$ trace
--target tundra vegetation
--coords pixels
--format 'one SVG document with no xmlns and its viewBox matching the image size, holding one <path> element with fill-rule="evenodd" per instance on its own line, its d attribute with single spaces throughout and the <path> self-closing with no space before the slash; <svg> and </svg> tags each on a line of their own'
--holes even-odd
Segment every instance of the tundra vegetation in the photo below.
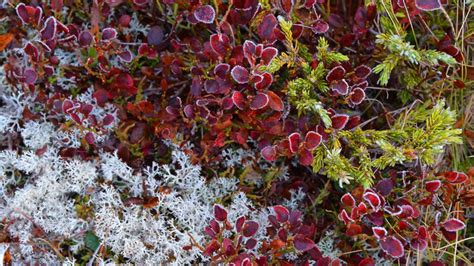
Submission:
<svg viewBox="0 0 474 266">
<path fill-rule="evenodd" d="M 2 0 L 0 10 L 0 265 L 20 264 L 83 265 L 127 264 L 292 265 L 470 265 L 474 258 L 473 210 L 474 202 L 474 94 L 474 21 L 472 0 L 67 0 Z"/>
</svg>

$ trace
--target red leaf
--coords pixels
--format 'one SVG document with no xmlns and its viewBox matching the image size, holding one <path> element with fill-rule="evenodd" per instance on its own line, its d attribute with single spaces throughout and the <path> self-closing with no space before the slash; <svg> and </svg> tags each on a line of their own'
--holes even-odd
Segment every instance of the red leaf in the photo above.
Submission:
<svg viewBox="0 0 474 266">
<path fill-rule="evenodd" d="M 402 242 L 396 238 L 392 236 L 389 236 L 384 239 L 380 240 L 380 244 L 382 249 L 389 255 L 394 258 L 399 258 L 403 256 L 404 254 L 404 250 Z"/>
<path fill-rule="evenodd" d="M 286 207 L 279 205 L 275 206 L 273 208 L 276 214 L 276 219 L 277 217 L 278 222 L 283 223 L 287 222 L 288 221 L 289 213 L 288 209 Z"/>
<path fill-rule="evenodd" d="M 226 220 L 227 218 L 227 211 L 220 205 L 216 204 L 215 206 L 214 204 L 214 216 L 216 220 L 222 222 Z"/>
<path fill-rule="evenodd" d="M 468 179 L 467 175 L 465 173 L 454 171 L 450 171 L 452 172 L 448 172 L 444 173 L 444 177 L 446 178 L 448 182 L 456 184 L 466 182 Z"/>
<path fill-rule="evenodd" d="M 43 12 L 41 8 L 42 7 L 38 7 L 28 6 L 23 3 L 21 3 L 16 6 L 16 12 L 20 19 L 21 19 L 23 24 L 32 23 L 34 23 L 38 25 L 41 21 L 42 16 Z"/>
<path fill-rule="evenodd" d="M 307 8 L 311 8 L 316 4 L 316 0 L 306 0 L 305 3 L 305 7 Z"/>
<path fill-rule="evenodd" d="M 451 232 L 455 232 L 464 229 L 466 225 L 461 221 L 459 219 L 453 218 L 451 219 L 450 219 L 441 224 L 441 225 L 446 231 Z"/>
<path fill-rule="evenodd" d="M 278 52 L 278 51 L 276 48 L 272 47 L 268 47 L 264 49 L 263 50 L 261 54 L 261 62 L 266 65 L 269 65 L 273 59 L 277 56 Z"/>
<path fill-rule="evenodd" d="M 424 11 L 431 11 L 443 8 L 440 0 L 415 0 L 416 7 Z"/>
<path fill-rule="evenodd" d="M 147 43 L 150 45 L 158 45 L 162 42 L 164 38 L 164 34 L 163 29 L 159 26 L 152 26 L 147 34 Z"/>
<path fill-rule="evenodd" d="M 70 100 L 64 100 L 62 104 L 62 111 L 65 113 L 69 113 L 73 111 L 74 109 L 74 105 L 72 101 Z"/>
<path fill-rule="evenodd" d="M 225 63 L 221 63 L 217 65 L 216 65 L 214 69 L 214 74 L 220 78 L 224 79 L 229 72 L 230 68 L 230 65 Z"/>
<path fill-rule="evenodd" d="M 301 235 L 297 235 L 294 239 L 293 243 L 296 250 L 300 251 L 301 252 L 305 252 L 310 250 L 315 246 L 314 242 L 310 239 L 306 237 Z"/>
<path fill-rule="evenodd" d="M 117 37 L 117 31 L 115 29 L 111 28 L 106 28 L 102 30 L 101 40 L 106 41 L 114 39 Z"/>
<path fill-rule="evenodd" d="M 350 207 L 354 207 L 356 204 L 356 202 L 354 198 L 350 193 L 347 193 L 345 194 L 341 197 L 341 201 L 345 206 Z"/>
<path fill-rule="evenodd" d="M 212 254 L 220 248 L 220 245 L 218 241 L 216 240 L 212 240 L 205 248 L 204 255 L 208 256 L 212 256 Z"/>
<path fill-rule="evenodd" d="M 235 223 L 236 229 L 236 230 L 239 234 L 241 232 L 243 225 L 246 219 L 244 216 L 239 217 L 236 221 L 236 225 Z"/>
<path fill-rule="evenodd" d="M 256 246 L 257 242 L 254 238 L 250 238 L 252 239 L 248 239 L 245 244 L 245 248 L 248 249 L 252 249 Z M 249 265 L 251 265 L 250 263 Z"/>
<path fill-rule="evenodd" d="M 299 153 L 299 162 L 301 165 L 308 166 L 312 164 L 314 158 L 312 154 L 309 150 L 305 149 L 302 149 Z"/>
<path fill-rule="evenodd" d="M 372 209 L 376 210 L 380 207 L 381 203 L 381 201 L 378 195 L 375 193 L 368 191 L 363 194 L 363 199 L 365 200 L 371 205 Z"/>
<path fill-rule="evenodd" d="M 204 83 L 204 87 L 205 91 L 211 94 L 217 93 L 219 89 L 219 85 L 217 81 L 215 80 L 206 80 Z"/>
<path fill-rule="evenodd" d="M 316 34 L 322 34 L 326 33 L 329 29 L 329 25 L 323 20 L 319 19 L 312 25 L 311 30 Z"/>
<path fill-rule="evenodd" d="M 360 216 L 361 215 L 366 214 L 367 212 L 367 206 L 364 202 L 360 202 L 358 206 L 357 205 L 357 210 Z"/>
<path fill-rule="evenodd" d="M 125 72 L 121 72 L 116 76 L 115 81 L 114 81 L 117 87 L 124 88 L 129 88 L 134 86 L 134 82 L 132 76 L 129 74 Z"/>
<path fill-rule="evenodd" d="M 201 6 L 194 11 L 194 16 L 198 21 L 206 24 L 210 24 L 214 21 L 215 17 L 215 11 L 213 7 L 209 5 L 205 5 Z"/>
<path fill-rule="evenodd" d="M 269 97 L 266 94 L 262 93 L 257 93 L 257 95 L 255 96 L 250 104 L 250 109 L 254 110 L 258 110 L 264 108 L 268 105 L 269 101 Z"/>
<path fill-rule="evenodd" d="M 255 84 L 255 88 L 260 91 L 265 89 L 269 87 L 272 83 L 273 81 L 273 77 L 270 73 L 266 73 L 266 72 L 261 75 L 255 76 L 260 78 L 259 79 Z"/>
<path fill-rule="evenodd" d="M 432 193 L 437 191 L 441 186 L 441 184 L 442 184 L 440 180 L 434 180 L 432 181 L 428 181 L 425 183 L 425 187 L 427 191 Z"/>
<path fill-rule="evenodd" d="M 232 101 L 237 108 L 241 110 L 244 110 L 245 104 L 245 99 L 243 95 L 240 91 L 234 91 L 232 95 Z"/>
<path fill-rule="evenodd" d="M 283 107 L 283 102 L 279 96 L 275 93 L 271 91 L 269 91 L 268 90 L 267 95 L 269 98 L 269 106 L 274 110 L 279 112 L 283 111 L 284 105 Z"/>
<path fill-rule="evenodd" d="M 352 223 L 348 225 L 346 231 L 346 235 L 350 236 L 354 236 L 358 235 L 362 233 L 362 227 L 360 225 L 353 223 Z"/>
<path fill-rule="evenodd" d="M 249 73 L 247 69 L 239 65 L 235 65 L 231 72 L 231 75 L 236 82 L 240 84 L 244 84 L 248 83 L 249 79 Z"/>
<path fill-rule="evenodd" d="M 290 14 L 291 10 L 292 10 L 293 6 L 294 5 L 293 0 L 281 0 L 281 5 L 283 9 L 284 12 L 288 14 Z"/>
<path fill-rule="evenodd" d="M 299 133 L 295 132 L 289 135 L 291 136 L 288 137 L 289 143 L 289 148 L 292 153 L 296 153 L 298 151 L 301 140 L 301 137 Z"/>
<path fill-rule="evenodd" d="M 289 218 L 289 222 L 291 226 L 295 227 L 300 223 L 300 219 L 302 215 L 302 213 L 300 211 L 294 210 L 290 212 Z"/>
<path fill-rule="evenodd" d="M 418 237 L 425 240 L 428 238 L 428 232 L 426 227 L 424 226 L 420 226 L 418 230 Z"/>
<path fill-rule="evenodd" d="M 94 133 L 89 132 L 85 135 L 85 139 L 89 145 L 90 145 L 94 144 L 95 140 L 95 138 L 93 134 Z"/>
<path fill-rule="evenodd" d="M 347 224 L 351 222 L 354 222 L 354 220 L 350 217 L 345 209 L 343 209 L 339 214 L 338 216 L 339 220 L 343 221 L 346 225 Z"/>
<path fill-rule="evenodd" d="M 149 0 L 133 0 L 133 3 L 137 5 L 138 6 L 142 7 L 148 4 L 149 2 Z M 118 0 L 120 1 L 122 0 Z"/>
<path fill-rule="evenodd" d="M 25 24 L 29 23 L 30 17 L 28 13 L 26 5 L 23 3 L 19 3 L 16 7 L 16 9 L 15 9 L 18 16 L 22 21 Z"/>
<path fill-rule="evenodd" d="M 92 43 L 93 39 L 93 38 L 92 34 L 88 31 L 82 31 L 79 35 L 78 41 L 81 46 L 88 46 Z"/>
<path fill-rule="evenodd" d="M 355 115 L 357 116 L 352 116 L 350 117 L 348 122 L 345 127 L 345 128 L 349 130 L 350 129 L 352 129 L 360 124 L 360 116 L 359 116 Z"/>
<path fill-rule="evenodd" d="M 287 241 L 288 233 L 286 229 L 284 228 L 280 228 L 280 230 L 278 232 L 278 236 L 281 240 L 285 242 Z"/>
<path fill-rule="evenodd" d="M 99 106 L 103 106 L 109 99 L 110 96 L 108 92 L 104 89 L 99 89 L 93 93 L 93 97 L 94 97 L 96 101 Z"/>
<path fill-rule="evenodd" d="M 423 251 L 427 248 L 428 244 L 426 240 L 418 238 L 415 238 L 411 240 L 410 244 L 413 249 Z"/>
<path fill-rule="evenodd" d="M 25 68 L 24 75 L 25 79 L 25 83 L 29 84 L 33 84 L 35 83 L 37 79 L 37 75 L 36 71 L 32 68 L 27 68 L 26 70 Z"/>
<path fill-rule="evenodd" d="M 34 61 L 38 61 L 38 48 L 33 45 L 29 42 L 25 45 L 24 49 L 25 53 L 32 57 Z M 13 39 L 13 34 L 12 37 Z"/>
<path fill-rule="evenodd" d="M 253 41 L 247 40 L 246 40 L 243 45 L 243 50 L 244 56 L 249 62 L 249 63 L 254 61 L 254 56 L 256 52 L 256 45 Z"/>
<path fill-rule="evenodd" d="M 57 22 L 55 18 L 51 16 L 52 17 L 48 17 L 44 23 L 44 26 L 42 30 L 40 31 L 42 39 L 46 40 L 50 40 L 54 38 L 56 34 L 57 28 Z"/>
<path fill-rule="evenodd" d="M 133 54 L 128 50 L 126 50 L 124 51 L 119 53 L 118 55 L 120 59 L 124 62 L 129 63 L 131 62 L 133 58 Z"/>
<path fill-rule="evenodd" d="M 368 67 L 364 65 L 359 65 L 354 71 L 355 75 L 360 79 L 365 79 L 370 75 L 372 71 L 371 68 Z"/>
<path fill-rule="evenodd" d="M 210 45 L 213 51 L 214 50 L 218 55 L 223 56 L 225 56 L 228 48 L 229 46 L 229 41 L 230 43 L 229 37 L 225 34 L 212 34 L 210 37 Z"/>
<path fill-rule="evenodd" d="M 329 71 L 326 77 L 326 79 L 329 83 L 330 82 L 343 79 L 346 72 L 345 69 L 341 66 L 337 66 L 335 67 Z"/>
<path fill-rule="evenodd" d="M 106 126 L 107 126 L 113 123 L 114 119 L 114 116 L 110 114 L 107 114 L 103 119 L 103 125 Z"/>
<path fill-rule="evenodd" d="M 305 137 L 305 148 L 309 150 L 313 150 L 314 149 L 320 145 L 322 141 L 322 136 L 318 133 L 314 131 L 308 131 Z"/>
<path fill-rule="evenodd" d="M 337 114 L 331 117 L 332 124 L 332 128 L 339 130 L 343 129 L 346 125 L 349 119 L 349 116 L 344 114 Z"/>
<path fill-rule="evenodd" d="M 388 233 L 387 234 L 387 230 L 383 227 L 372 227 L 372 229 L 374 236 L 378 239 L 382 239 L 386 237 Z"/>
<path fill-rule="evenodd" d="M 330 86 L 331 90 L 336 92 L 340 95 L 347 95 L 349 91 L 349 86 L 345 79 L 341 79 L 343 80 L 339 80 L 332 82 Z"/>
<path fill-rule="evenodd" d="M 350 96 L 350 100 L 352 104 L 357 105 L 361 103 L 365 98 L 365 91 L 360 88 L 356 88 L 352 90 Z"/>
<path fill-rule="evenodd" d="M 260 38 L 270 41 L 274 40 L 275 38 L 274 30 L 278 24 L 278 22 L 276 18 L 273 14 L 270 13 L 265 16 L 262 21 L 258 26 L 257 28 L 257 32 Z"/>
<path fill-rule="evenodd" d="M 254 236 L 257 231 L 258 231 L 259 225 L 257 222 L 253 221 L 250 220 L 245 223 L 243 227 L 242 232 L 245 237 L 250 237 Z"/>
<path fill-rule="evenodd" d="M 272 161 L 276 160 L 277 152 L 274 146 L 268 146 L 264 148 L 263 148 L 261 152 L 262 157 L 266 160 L 271 162 Z"/>
</svg>

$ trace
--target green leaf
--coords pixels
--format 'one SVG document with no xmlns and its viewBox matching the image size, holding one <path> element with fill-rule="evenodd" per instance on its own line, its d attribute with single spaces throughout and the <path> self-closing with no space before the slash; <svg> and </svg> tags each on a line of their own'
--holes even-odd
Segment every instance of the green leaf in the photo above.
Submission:
<svg viewBox="0 0 474 266">
<path fill-rule="evenodd" d="M 100 244 L 100 238 L 96 236 L 93 232 L 90 231 L 86 232 L 86 233 L 84 237 L 84 241 L 87 248 L 91 249 L 93 251 L 97 250 Z"/>
</svg>

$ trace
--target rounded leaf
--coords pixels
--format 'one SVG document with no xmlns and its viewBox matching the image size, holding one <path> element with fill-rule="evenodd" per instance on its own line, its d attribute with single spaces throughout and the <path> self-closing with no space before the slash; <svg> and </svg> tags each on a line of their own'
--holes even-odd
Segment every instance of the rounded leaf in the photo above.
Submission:
<svg viewBox="0 0 474 266">
<path fill-rule="evenodd" d="M 356 204 L 356 202 L 354 198 L 351 193 L 346 193 L 341 197 L 341 201 L 345 206 L 350 207 L 354 207 Z"/>
<path fill-rule="evenodd" d="M 289 135 L 291 136 L 288 137 L 289 143 L 289 150 L 293 153 L 295 153 L 299 150 L 299 146 L 301 142 L 301 135 L 297 132 L 295 132 Z"/>
<path fill-rule="evenodd" d="M 310 239 L 306 237 L 301 235 L 297 235 L 294 239 L 293 243 L 296 250 L 300 251 L 301 252 L 305 252 L 310 250 L 315 247 L 315 243 Z"/>
<path fill-rule="evenodd" d="M 237 219 L 235 224 L 236 230 L 239 234 L 240 233 L 242 229 L 243 225 L 246 220 L 245 216 L 242 216 L 238 218 Z"/>
<path fill-rule="evenodd" d="M 284 106 L 283 102 L 279 96 L 275 93 L 271 91 L 269 91 L 268 90 L 267 95 L 269 98 L 269 104 L 270 108 L 274 110 L 279 112 L 283 111 Z"/>
<path fill-rule="evenodd" d="M 322 136 L 318 133 L 314 131 L 308 131 L 305 137 L 305 148 L 309 150 L 313 150 L 321 144 L 322 140 Z"/>
<path fill-rule="evenodd" d="M 216 204 L 215 206 L 214 204 L 214 216 L 216 220 L 222 222 L 226 220 L 227 218 L 227 211 L 220 205 Z"/>
<path fill-rule="evenodd" d="M 231 75 L 236 82 L 240 84 L 244 84 L 248 83 L 249 79 L 249 73 L 247 69 L 239 65 L 236 65 L 231 71 Z"/>
<path fill-rule="evenodd" d="M 441 224 L 441 225 L 446 231 L 451 232 L 455 232 L 461 230 L 462 230 L 466 227 L 465 223 L 458 219 L 454 218 L 453 218 L 451 219 L 450 219 Z"/>
<path fill-rule="evenodd" d="M 370 67 L 363 65 L 359 65 L 354 71 L 356 77 L 360 79 L 365 79 L 370 75 L 372 71 Z"/>
<path fill-rule="evenodd" d="M 346 72 L 344 68 L 341 66 L 336 66 L 329 71 L 326 77 L 327 82 L 331 82 L 343 79 Z"/>
<path fill-rule="evenodd" d="M 350 96 L 350 100 L 352 104 L 357 105 L 361 103 L 365 98 L 365 91 L 360 88 L 356 88 L 352 90 Z"/>
<path fill-rule="evenodd" d="M 331 117 L 332 124 L 332 128 L 339 130 L 343 129 L 346 125 L 349 119 L 349 116 L 344 114 L 337 114 Z"/>
<path fill-rule="evenodd" d="M 44 26 L 42 30 L 40 31 L 42 39 L 46 40 L 50 40 L 54 38 L 56 36 L 57 28 L 57 22 L 55 18 L 51 16 L 49 17 L 48 17 L 44 23 Z"/>
<path fill-rule="evenodd" d="M 363 194 L 363 199 L 365 200 L 371 205 L 372 209 L 376 210 L 380 207 L 381 203 L 381 201 L 378 195 L 375 193 L 368 191 Z"/>
<path fill-rule="evenodd" d="M 232 101 L 233 103 L 238 109 L 243 110 L 244 110 L 245 104 L 245 99 L 243 95 L 240 91 L 234 91 L 232 95 Z"/>
<path fill-rule="evenodd" d="M 152 26 L 147 34 L 147 43 L 150 45 L 159 45 L 162 41 L 164 37 L 163 29 L 159 26 Z"/>
<path fill-rule="evenodd" d="M 88 31 L 82 31 L 79 35 L 78 41 L 81 46 L 88 46 L 92 43 L 93 39 L 93 35 Z"/>
<path fill-rule="evenodd" d="M 274 212 L 275 210 L 276 217 L 278 222 L 283 223 L 287 222 L 289 217 L 289 211 L 286 207 L 279 205 L 275 206 L 273 208 Z"/>
<path fill-rule="evenodd" d="M 403 256 L 404 254 L 404 248 L 402 242 L 398 239 L 392 236 L 390 236 L 380 240 L 380 245 L 382 249 L 383 250 L 389 255 L 394 258 L 399 258 Z"/>
<path fill-rule="evenodd" d="M 257 95 L 255 96 L 250 104 L 250 109 L 255 110 L 263 109 L 264 108 L 268 105 L 269 101 L 269 97 L 266 94 L 262 93 L 257 93 Z"/>
<path fill-rule="evenodd" d="M 440 180 L 431 180 L 433 181 L 428 181 L 425 183 L 425 187 L 427 191 L 432 193 L 437 191 L 441 186 L 441 184 L 442 184 Z"/>
<path fill-rule="evenodd" d="M 194 17 L 195 17 L 197 21 L 207 24 L 211 24 L 214 21 L 215 17 L 215 11 L 213 7 L 209 5 L 204 5 L 202 6 L 201 6 L 194 11 Z"/>
<path fill-rule="evenodd" d="M 28 68 L 24 70 L 24 73 L 25 83 L 29 84 L 33 84 L 35 83 L 37 79 L 37 75 L 36 71 L 32 68 Z"/>
<path fill-rule="evenodd" d="M 298 160 L 301 165 L 308 166 L 312 164 L 314 158 L 312 154 L 309 150 L 305 149 L 301 149 L 299 153 L 299 157 Z"/>
<path fill-rule="evenodd" d="M 111 125 L 114 121 L 114 116 L 110 114 L 107 114 L 103 119 L 103 125 L 106 126 Z"/>
<path fill-rule="evenodd" d="M 259 224 L 256 222 L 251 220 L 246 222 L 245 223 L 243 227 L 242 232 L 245 237 L 251 237 L 255 235 L 259 228 Z"/>
<path fill-rule="evenodd" d="M 263 148 L 261 152 L 262 157 L 266 160 L 272 162 L 270 161 L 275 161 L 277 156 L 277 152 L 275 147 L 273 146 L 268 146 L 264 148 Z"/>
<path fill-rule="evenodd" d="M 230 69 L 230 65 L 226 63 L 221 63 L 217 65 L 216 65 L 214 69 L 214 74 L 220 78 L 224 79 L 228 73 Z"/>
<path fill-rule="evenodd" d="M 431 11 L 443 8 L 440 0 L 415 0 L 416 7 L 424 11 Z"/>
<path fill-rule="evenodd" d="M 374 236 L 378 239 L 382 239 L 388 235 L 387 230 L 383 227 L 372 227 L 372 229 Z"/>
<path fill-rule="evenodd" d="M 277 56 L 278 52 L 278 51 L 276 48 L 272 47 L 268 47 L 264 49 L 263 50 L 261 54 L 261 62 L 265 65 L 269 65 L 273 59 Z"/>
<path fill-rule="evenodd" d="M 117 37 L 117 31 L 115 29 L 111 28 L 106 28 L 102 30 L 102 35 L 101 37 L 103 41 L 106 41 L 114 39 Z"/>
<path fill-rule="evenodd" d="M 329 24 L 323 20 L 319 19 L 312 25 L 311 30 L 316 34 L 322 34 L 326 33 L 329 29 Z"/>
<path fill-rule="evenodd" d="M 330 86 L 331 90 L 335 92 L 340 95 L 347 95 L 349 91 L 349 86 L 346 80 L 342 79 L 343 80 L 339 80 L 332 82 Z"/>
</svg>

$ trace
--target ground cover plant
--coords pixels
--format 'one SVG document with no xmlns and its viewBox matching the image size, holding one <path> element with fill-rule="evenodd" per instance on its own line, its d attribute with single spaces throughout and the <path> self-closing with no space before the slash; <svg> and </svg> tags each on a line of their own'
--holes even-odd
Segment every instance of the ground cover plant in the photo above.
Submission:
<svg viewBox="0 0 474 266">
<path fill-rule="evenodd" d="M 78 1 L 71 0 L 29 1 L 4 0 L 0 7 L 0 263 L 7 265 L 25 263 L 79 265 L 125 264 L 294 265 L 468 265 L 474 260 L 473 210 L 474 202 L 474 105 L 473 84 L 474 2 L 469 0 L 109 0 Z"/>
</svg>

